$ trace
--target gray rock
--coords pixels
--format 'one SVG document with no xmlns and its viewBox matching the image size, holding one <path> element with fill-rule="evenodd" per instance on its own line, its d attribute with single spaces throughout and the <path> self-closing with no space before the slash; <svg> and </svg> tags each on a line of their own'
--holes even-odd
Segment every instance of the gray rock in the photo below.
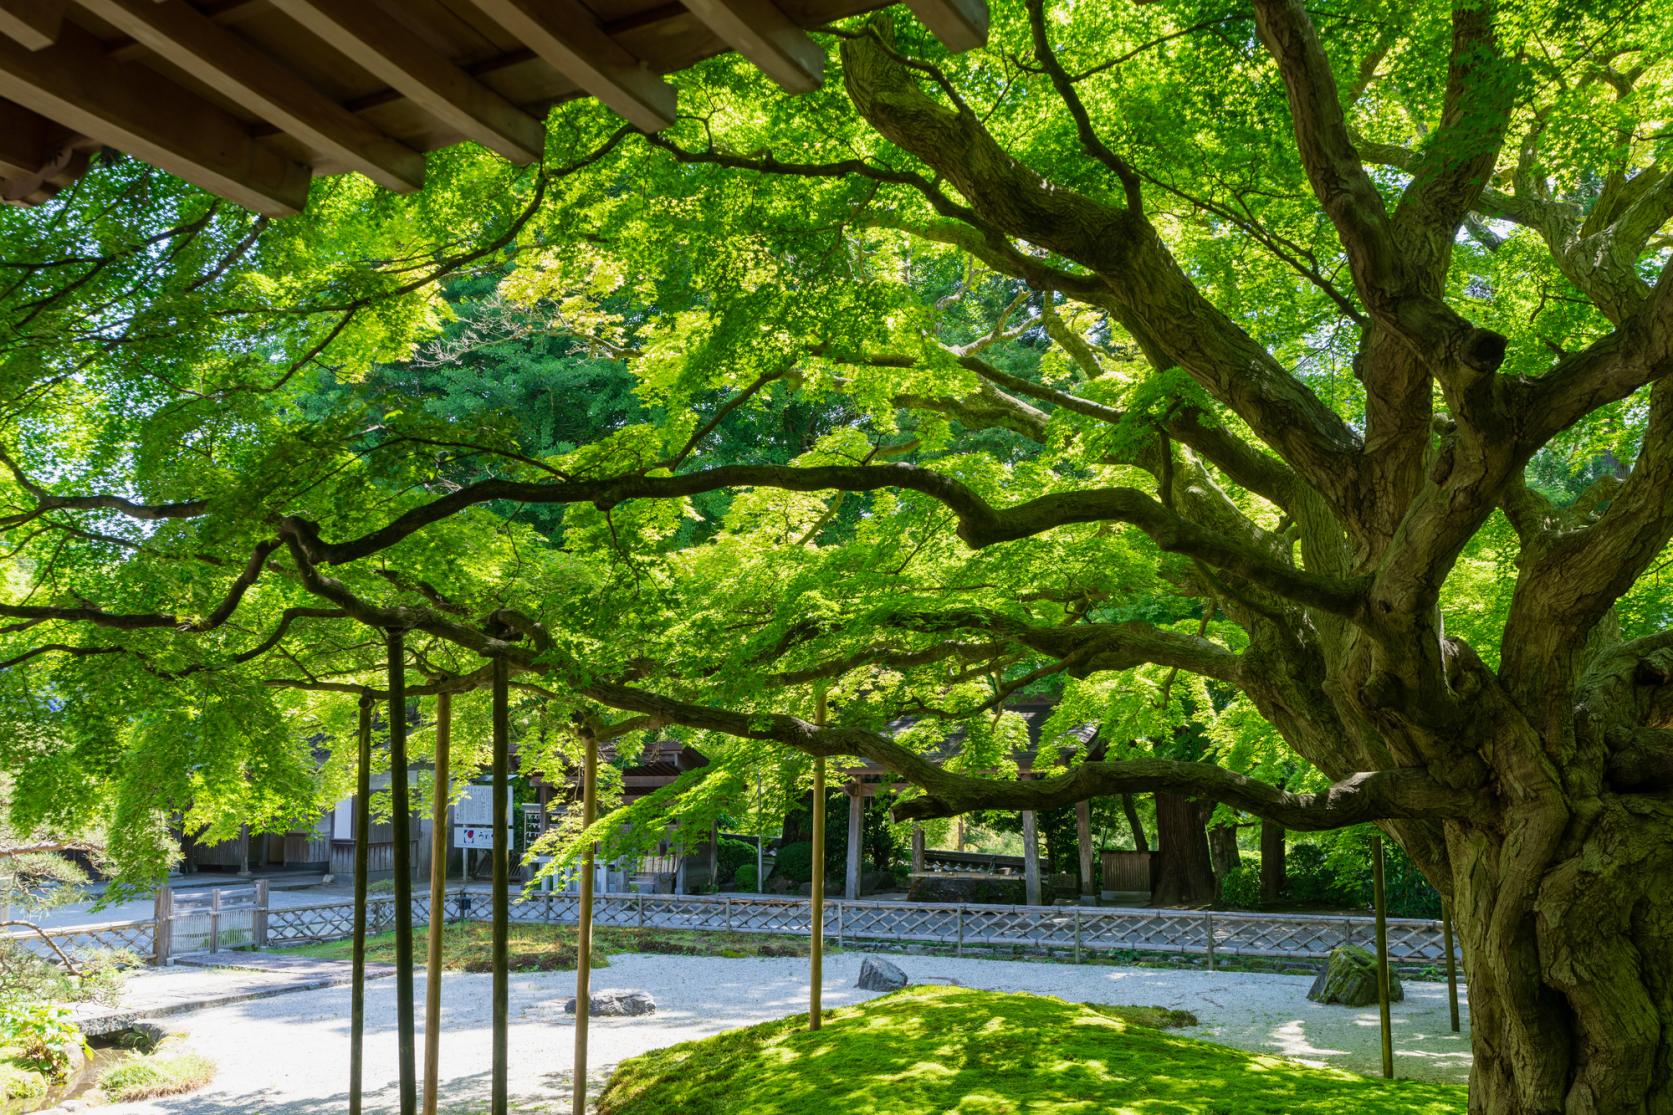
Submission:
<svg viewBox="0 0 1673 1115">
<path fill-rule="evenodd" d="M 1377 957 L 1365 949 L 1345 944 L 1333 949 L 1325 966 L 1318 974 L 1307 996 L 1311 1000 L 1322 1003 L 1334 1003 L 1356 1007 L 1378 1003 Z M 1390 1002 L 1404 1001 L 1403 988 L 1396 974 L 1390 969 Z"/>
<path fill-rule="evenodd" d="M 898 990 L 907 986 L 908 982 L 906 974 L 897 966 L 885 960 L 867 956 L 863 961 L 857 985 L 860 989 L 885 992 Z"/>
<path fill-rule="evenodd" d="M 632 989 L 614 989 L 591 992 L 589 1016 L 598 1017 L 636 1016 L 654 1013 L 657 1005 L 647 991 Z M 575 1014 L 577 998 L 572 997 L 564 1003 L 564 1013 Z"/>
</svg>

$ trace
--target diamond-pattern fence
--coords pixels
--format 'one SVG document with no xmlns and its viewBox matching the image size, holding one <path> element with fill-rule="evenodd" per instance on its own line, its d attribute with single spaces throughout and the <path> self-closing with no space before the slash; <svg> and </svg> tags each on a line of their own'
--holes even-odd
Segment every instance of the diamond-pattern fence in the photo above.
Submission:
<svg viewBox="0 0 1673 1115">
<path fill-rule="evenodd" d="M 1234 957 L 1320 961 L 1342 943 L 1374 948 L 1374 918 L 1367 916 L 1269 914 L 1125 907 L 1010 906 L 831 899 L 825 903 L 825 933 L 836 944 L 871 942 L 1060 955 L 1161 954 Z M 353 905 L 348 900 L 278 909 L 227 888 L 211 910 L 208 897 L 181 892 L 159 908 L 159 919 L 50 930 L 47 934 L 68 953 L 118 947 L 145 956 L 211 951 L 218 948 L 271 947 L 345 939 L 353 935 Z M 594 923 L 600 926 L 797 935 L 811 932 L 811 900 L 798 897 L 624 893 L 595 896 Z M 1389 956 L 1394 963 L 1439 964 L 1445 960 L 1439 921 L 1394 918 L 1388 920 Z M 579 920 L 579 898 L 574 894 L 546 893 L 519 898 L 509 906 L 512 922 L 570 926 Z M 491 896 L 478 890 L 447 894 L 442 915 L 450 922 L 490 920 Z M 393 928 L 396 908 L 393 896 L 368 898 L 367 929 L 374 934 Z M 415 895 L 411 906 L 414 924 L 429 921 L 429 896 Z M 29 931 L 7 934 L 25 947 L 48 953 L 48 947 Z"/>
</svg>

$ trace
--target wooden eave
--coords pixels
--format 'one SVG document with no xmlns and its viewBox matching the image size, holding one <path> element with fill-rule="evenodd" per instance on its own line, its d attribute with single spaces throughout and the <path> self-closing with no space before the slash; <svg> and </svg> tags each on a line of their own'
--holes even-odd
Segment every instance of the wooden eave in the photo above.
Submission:
<svg viewBox="0 0 1673 1115">
<path fill-rule="evenodd" d="M 591 95 L 646 132 L 673 120 L 677 98 L 664 76 L 726 51 L 738 51 L 788 92 L 813 90 L 824 78 L 825 55 L 807 31 L 834 21 L 890 5 L 886 0 L 306 0 L 0 0 L 0 198 L 14 203 L 40 203 L 74 180 L 101 147 L 132 155 L 257 212 L 282 217 L 303 208 L 311 177 L 355 171 L 394 191 L 421 188 L 425 153 L 471 140 L 522 164 L 542 154 L 546 111 L 554 104 Z M 986 0 L 906 0 L 906 6 L 952 50 L 968 49 L 986 39 Z"/>
</svg>

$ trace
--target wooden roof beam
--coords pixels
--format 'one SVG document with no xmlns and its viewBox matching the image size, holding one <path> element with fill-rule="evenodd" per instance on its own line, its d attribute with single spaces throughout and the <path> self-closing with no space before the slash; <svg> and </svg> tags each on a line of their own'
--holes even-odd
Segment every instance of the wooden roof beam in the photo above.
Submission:
<svg viewBox="0 0 1673 1115">
<path fill-rule="evenodd" d="M 365 0 L 273 0 L 274 5 L 317 37 L 395 89 L 429 115 L 520 165 L 538 161 L 545 149 L 545 127 L 429 47 L 422 38 Z"/>
<path fill-rule="evenodd" d="M 721 40 L 748 60 L 790 93 L 810 93 L 822 84 L 826 59 L 824 51 L 770 0 L 683 0 L 684 6 Z"/>
<path fill-rule="evenodd" d="M 987 41 L 990 15 L 986 0 L 904 0 L 922 23 L 951 51 L 960 52 L 984 46 Z"/>
<path fill-rule="evenodd" d="M 62 26 L 66 0 L 0 0 L 0 33 L 31 50 L 45 49 L 57 40 Z"/>
<path fill-rule="evenodd" d="M 0 100 L 0 177 L 21 177 L 33 175 L 48 161 L 46 146 L 47 121 L 38 115 L 15 104 Z"/>
<path fill-rule="evenodd" d="M 671 124 L 675 116 L 676 98 L 674 89 L 613 40 L 577 0 L 471 0 L 475 7 L 526 44 L 536 54 L 586 92 L 642 130 L 653 133 Z"/>
<path fill-rule="evenodd" d="M 424 157 L 383 134 L 314 88 L 290 69 L 201 14 L 182 0 L 79 0 L 83 6 L 155 53 L 304 143 L 326 153 L 343 165 L 394 191 L 404 192 L 419 188 L 424 178 Z"/>
<path fill-rule="evenodd" d="M 299 212 L 307 200 L 309 171 L 254 141 L 242 122 L 144 66 L 111 60 L 94 36 L 66 22 L 55 45 L 33 52 L 6 38 L 0 38 L 0 96 L 75 131 L 117 148 L 257 212 L 278 216 Z"/>
</svg>

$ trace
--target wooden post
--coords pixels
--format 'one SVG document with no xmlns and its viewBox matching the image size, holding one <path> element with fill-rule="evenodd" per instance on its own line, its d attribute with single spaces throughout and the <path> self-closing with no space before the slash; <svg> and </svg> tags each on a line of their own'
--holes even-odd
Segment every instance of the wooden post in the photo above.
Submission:
<svg viewBox="0 0 1673 1115">
<path fill-rule="evenodd" d="M 1090 800 L 1083 800 L 1076 803 L 1077 834 L 1079 849 L 1080 893 L 1085 900 L 1096 895 L 1097 889 L 1094 879 L 1091 828 Z"/>
<path fill-rule="evenodd" d="M 210 918 L 209 953 L 218 952 L 219 942 L 219 926 L 221 902 L 221 887 L 212 887 L 210 891 Z"/>
<path fill-rule="evenodd" d="M 1041 887 L 1038 857 L 1038 839 L 1035 813 L 1031 810 L 1023 810 L 1021 814 L 1024 863 L 1025 903 L 1031 906 L 1041 905 Z"/>
<path fill-rule="evenodd" d="M 492 973 L 491 1004 L 492 1050 L 491 1115 L 508 1115 L 508 995 L 509 837 L 507 821 L 509 812 L 509 760 L 508 665 L 503 656 L 493 658 L 492 677 L 492 845 L 491 967 Z M 577 1061 L 576 1095 L 581 1096 L 584 1059 Z"/>
<path fill-rule="evenodd" d="M 362 695 L 359 704 L 357 779 L 354 820 L 355 840 L 351 1011 L 349 1115 L 360 1115 L 362 1103 L 362 1077 L 364 1036 L 365 948 L 367 913 L 367 873 L 370 826 L 370 785 L 372 696 Z"/>
<path fill-rule="evenodd" d="M 252 874 L 249 862 L 250 838 L 250 830 L 247 824 L 240 825 L 239 845 L 240 865 L 237 874 L 241 877 L 247 878 Z"/>
<path fill-rule="evenodd" d="M 255 882 L 255 906 L 252 916 L 252 946 L 259 949 L 266 948 L 268 941 L 268 915 L 270 899 L 270 889 L 268 880 L 260 879 Z"/>
<path fill-rule="evenodd" d="M 587 842 L 583 854 L 577 938 L 576 1019 L 574 1062 L 573 1115 L 584 1115 L 586 1108 L 586 1087 L 588 1024 L 590 1009 L 590 965 L 593 911 L 593 889 L 595 869 L 595 844 Z M 596 801 L 597 745 L 595 737 L 589 729 L 584 736 L 586 748 L 583 775 L 583 825 L 590 826 L 595 819 Z"/>
<path fill-rule="evenodd" d="M 166 884 L 157 890 L 154 901 L 153 950 L 153 964 L 159 966 L 165 965 L 170 961 L 172 936 L 173 900 L 172 888 Z"/>
<path fill-rule="evenodd" d="M 821 1001 L 822 995 L 825 832 L 825 757 L 815 756 L 812 796 L 812 842 L 811 869 L 809 1029 L 815 1031 L 821 1028 Z M 815 724 L 821 727 L 825 724 L 827 709 L 824 691 L 820 690 L 816 697 Z"/>
<path fill-rule="evenodd" d="M 424 1115 L 435 1115 L 438 1101 L 440 1021 L 444 933 L 447 842 L 447 817 L 450 781 L 449 764 L 451 713 L 451 695 L 445 692 L 438 695 L 436 707 L 436 738 L 432 793 L 432 828 L 425 1020 L 424 1084 L 423 1107 Z"/>
<path fill-rule="evenodd" d="M 396 1004 L 399 1058 L 399 1110 L 402 1115 L 417 1115 L 417 1079 L 415 1049 L 414 966 L 412 923 L 412 854 L 410 824 L 410 800 L 407 781 L 406 700 L 404 684 L 404 632 L 392 628 L 388 633 L 388 689 L 390 776 L 393 859 Z"/>
<path fill-rule="evenodd" d="M 850 790 L 847 833 L 846 866 L 844 897 L 850 900 L 858 899 L 860 891 L 863 843 L 864 808 L 863 788 L 857 780 Z"/>
<path fill-rule="evenodd" d="M 1208 912 L 1205 916 L 1205 931 L 1207 966 L 1210 971 L 1214 971 L 1216 967 L 1216 939 L 1213 914 Z"/>
<path fill-rule="evenodd" d="M 921 874 L 924 870 L 925 846 L 925 838 L 921 822 L 914 822 L 911 840 L 912 872 Z"/>
<path fill-rule="evenodd" d="M 1373 874 L 1376 926 L 1376 943 L 1380 1026 L 1381 1032 L 1382 1072 L 1384 1077 L 1392 1079 L 1394 1074 L 1390 1011 L 1390 986 L 1387 949 L 1386 905 L 1382 837 L 1378 835 L 1372 837 Z"/>
<path fill-rule="evenodd" d="M 1452 922 L 1449 902 L 1442 900 L 1442 926 L 1448 989 L 1450 1024 L 1451 1032 L 1460 1033 L 1460 1015 L 1457 988 L 1457 977 Z"/>
</svg>

